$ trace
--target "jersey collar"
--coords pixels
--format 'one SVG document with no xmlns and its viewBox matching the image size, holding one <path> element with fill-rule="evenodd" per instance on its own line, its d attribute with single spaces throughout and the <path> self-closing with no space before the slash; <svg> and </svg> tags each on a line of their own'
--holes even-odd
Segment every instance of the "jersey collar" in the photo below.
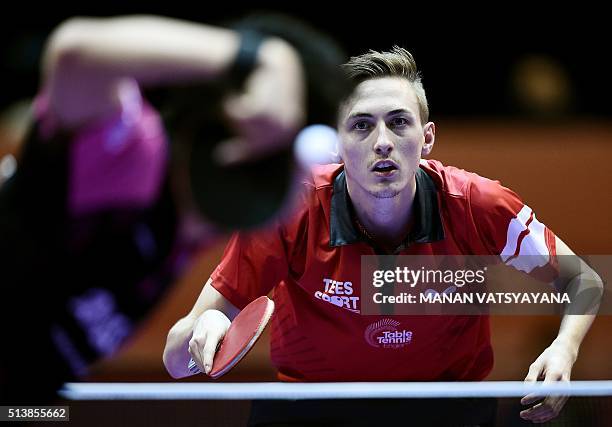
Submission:
<svg viewBox="0 0 612 427">
<path fill-rule="evenodd" d="M 405 247 L 413 243 L 430 243 L 436 241 L 443 240 L 445 236 L 438 204 L 437 190 L 434 182 L 425 171 L 419 168 L 416 173 L 416 190 L 414 210 L 416 220 L 412 229 L 404 243 Z M 354 225 L 352 204 L 348 194 L 344 169 L 335 177 L 333 185 L 333 194 L 331 200 L 330 229 L 330 246 L 334 247 L 346 245 L 367 240 Z"/>
</svg>

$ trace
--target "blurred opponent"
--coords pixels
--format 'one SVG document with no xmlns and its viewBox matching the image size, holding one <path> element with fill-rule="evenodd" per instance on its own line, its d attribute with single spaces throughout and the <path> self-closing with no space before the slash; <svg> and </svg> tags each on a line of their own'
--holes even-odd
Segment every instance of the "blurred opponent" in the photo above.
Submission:
<svg viewBox="0 0 612 427">
<path fill-rule="evenodd" d="M 250 227 L 270 220 L 287 201 L 292 180 L 292 142 L 303 126 L 314 123 L 333 124 L 343 86 L 337 66 L 345 60 L 342 51 L 332 40 L 296 20 L 284 16 L 262 14 L 249 16 L 224 28 L 154 16 L 128 16 L 102 19 L 74 18 L 63 23 L 51 34 L 44 52 L 41 88 L 34 105 L 34 120 L 26 140 L 16 173 L 0 187 L 0 247 L 4 343 L 0 364 L 1 403 L 37 404 L 50 400 L 63 381 L 86 375 L 89 363 L 115 352 L 192 256 L 222 230 Z"/>
</svg>

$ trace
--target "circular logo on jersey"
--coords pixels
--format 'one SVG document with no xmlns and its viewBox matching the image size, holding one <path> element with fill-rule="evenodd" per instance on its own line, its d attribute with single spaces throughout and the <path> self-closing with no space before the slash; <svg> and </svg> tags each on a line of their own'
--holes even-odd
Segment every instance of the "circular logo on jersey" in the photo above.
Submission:
<svg viewBox="0 0 612 427">
<path fill-rule="evenodd" d="M 378 348 L 389 348 L 396 349 L 404 347 L 410 343 L 412 339 L 412 331 L 404 330 L 406 329 L 399 330 L 400 322 L 389 318 L 385 319 L 382 319 L 371 324 L 365 329 L 364 337 L 367 343 L 373 347 Z"/>
</svg>

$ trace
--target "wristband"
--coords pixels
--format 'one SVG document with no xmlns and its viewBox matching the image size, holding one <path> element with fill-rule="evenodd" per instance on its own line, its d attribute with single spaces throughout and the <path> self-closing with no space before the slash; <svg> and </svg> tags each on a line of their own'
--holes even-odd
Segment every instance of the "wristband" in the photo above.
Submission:
<svg viewBox="0 0 612 427">
<path fill-rule="evenodd" d="M 257 58 L 259 50 L 265 38 L 261 33 L 253 30 L 244 29 L 242 30 L 238 30 L 241 39 L 237 55 L 232 65 L 228 71 L 229 80 L 238 87 L 241 87 L 244 83 L 246 79 L 255 68 L 257 64 Z"/>
</svg>

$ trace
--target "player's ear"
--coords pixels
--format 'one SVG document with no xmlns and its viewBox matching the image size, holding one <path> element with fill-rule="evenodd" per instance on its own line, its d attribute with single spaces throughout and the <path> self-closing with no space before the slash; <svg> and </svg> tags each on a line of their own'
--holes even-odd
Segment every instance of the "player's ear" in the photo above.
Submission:
<svg viewBox="0 0 612 427">
<path fill-rule="evenodd" d="M 424 142 L 421 153 L 422 157 L 428 156 L 431 152 L 433 148 L 435 141 L 435 124 L 432 122 L 427 122 L 423 127 Z"/>
</svg>

